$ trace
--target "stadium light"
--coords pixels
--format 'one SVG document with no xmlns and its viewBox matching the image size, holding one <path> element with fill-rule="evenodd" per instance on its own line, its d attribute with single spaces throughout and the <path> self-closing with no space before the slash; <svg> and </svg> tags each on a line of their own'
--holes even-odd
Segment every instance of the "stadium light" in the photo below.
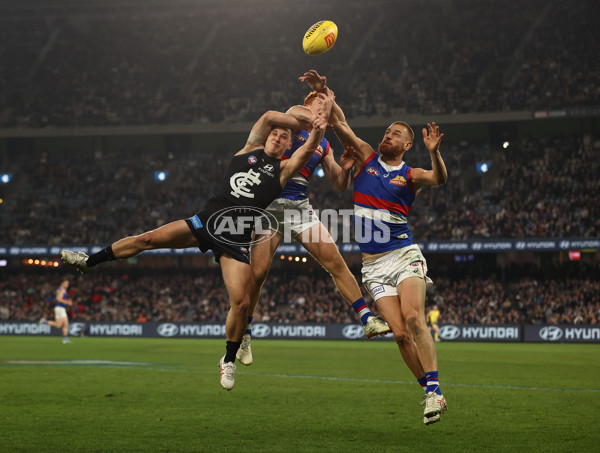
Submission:
<svg viewBox="0 0 600 453">
<path fill-rule="evenodd" d="M 492 164 L 492 162 L 478 162 L 480 163 L 476 163 L 476 169 L 477 173 L 482 174 L 487 173 L 489 170 Z"/>
<path fill-rule="evenodd" d="M 504 141 L 502 145 L 503 148 L 506 149 L 509 147 L 510 143 L 508 141 Z"/>
<path fill-rule="evenodd" d="M 318 168 L 317 168 L 315 172 L 314 171 L 315 176 L 322 178 L 325 176 L 324 170 L 320 167 Z"/>
<path fill-rule="evenodd" d="M 154 180 L 157 182 L 164 182 L 167 178 L 169 174 L 169 172 L 167 171 L 155 171 L 154 174 Z"/>
<path fill-rule="evenodd" d="M 1 174 L 0 175 L 0 183 L 5 184 L 9 183 L 12 179 L 13 178 L 13 174 L 7 173 L 3 173 Z"/>
</svg>

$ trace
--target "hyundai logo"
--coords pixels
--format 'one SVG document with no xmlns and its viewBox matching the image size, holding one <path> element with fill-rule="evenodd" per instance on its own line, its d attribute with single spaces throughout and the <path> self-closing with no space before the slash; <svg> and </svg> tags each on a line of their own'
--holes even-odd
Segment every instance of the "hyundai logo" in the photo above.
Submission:
<svg viewBox="0 0 600 453">
<path fill-rule="evenodd" d="M 163 323 L 165 324 L 160 324 L 157 329 L 157 333 L 161 336 L 166 337 L 172 337 L 177 335 L 179 330 L 177 325 L 170 323 Z"/>
<path fill-rule="evenodd" d="M 458 338 L 460 336 L 461 332 L 460 328 L 456 326 L 452 325 L 446 325 L 440 327 L 439 336 L 441 339 L 446 340 L 454 340 Z"/>
<path fill-rule="evenodd" d="M 69 335 L 74 336 L 80 336 L 83 330 L 84 330 L 85 325 L 86 324 L 78 322 L 74 322 L 76 323 L 70 323 L 68 329 Z"/>
<path fill-rule="evenodd" d="M 562 337 L 563 333 L 562 329 L 556 326 L 547 326 L 540 329 L 539 334 L 540 338 L 546 341 L 557 341 Z"/>
<path fill-rule="evenodd" d="M 347 325 L 343 328 L 342 333 L 343 336 L 349 339 L 357 339 L 362 338 L 365 334 L 364 329 L 362 326 L 355 324 L 351 324 L 353 325 Z"/>
<path fill-rule="evenodd" d="M 265 324 L 254 324 L 252 327 L 252 337 L 263 338 L 269 336 L 271 333 L 271 327 Z"/>
</svg>

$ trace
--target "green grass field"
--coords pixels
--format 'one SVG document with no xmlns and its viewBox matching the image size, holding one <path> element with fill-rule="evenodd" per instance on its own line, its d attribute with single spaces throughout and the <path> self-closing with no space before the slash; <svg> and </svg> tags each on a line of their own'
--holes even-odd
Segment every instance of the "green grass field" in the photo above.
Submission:
<svg viewBox="0 0 600 453">
<path fill-rule="evenodd" d="M 450 407 L 441 422 L 427 427 L 422 423 L 421 391 L 392 342 L 365 342 L 254 340 L 253 345 L 255 363 L 248 368 L 238 365 L 235 388 L 229 393 L 219 386 L 217 362 L 224 352 L 224 340 L 75 338 L 73 344 L 62 345 L 60 338 L 0 337 L 0 452 L 8 452 L 332 452 L 418 452 L 441 451 L 563 452 L 596 451 L 600 443 L 600 345 L 439 343 L 438 352 L 441 385 Z"/>
</svg>

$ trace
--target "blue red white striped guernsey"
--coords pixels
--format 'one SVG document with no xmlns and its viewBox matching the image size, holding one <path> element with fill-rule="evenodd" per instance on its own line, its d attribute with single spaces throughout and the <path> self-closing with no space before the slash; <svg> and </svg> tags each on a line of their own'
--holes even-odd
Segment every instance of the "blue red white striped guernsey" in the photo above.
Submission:
<svg viewBox="0 0 600 453">
<path fill-rule="evenodd" d="M 56 298 L 57 302 L 56 303 L 56 307 L 61 307 L 65 308 L 67 307 L 66 303 L 63 302 L 59 300 L 59 295 L 60 293 L 63 288 L 61 285 L 56 291 Z M 68 299 L 68 295 L 66 290 L 64 290 L 62 298 L 63 300 L 67 300 Z"/>
<path fill-rule="evenodd" d="M 330 151 L 330 145 L 327 139 L 323 138 L 318 148 L 313 154 L 304 168 L 303 168 L 288 182 L 279 196 L 279 198 L 285 198 L 293 200 L 305 200 L 308 196 L 308 181 L 314 172 L 316 168 Z M 282 161 L 290 158 L 295 151 L 305 143 L 309 136 L 309 132 L 304 130 L 295 130 L 294 134 L 292 147 L 284 153 L 281 159 Z"/>
<path fill-rule="evenodd" d="M 367 159 L 354 178 L 354 194 L 355 238 L 362 253 L 380 253 L 394 250 L 413 244 L 412 237 L 408 226 L 407 219 L 410 208 L 416 197 L 412 181 L 411 172 L 412 168 L 407 166 L 404 162 L 398 166 L 390 166 L 383 162 L 378 153 L 374 152 Z"/>
</svg>

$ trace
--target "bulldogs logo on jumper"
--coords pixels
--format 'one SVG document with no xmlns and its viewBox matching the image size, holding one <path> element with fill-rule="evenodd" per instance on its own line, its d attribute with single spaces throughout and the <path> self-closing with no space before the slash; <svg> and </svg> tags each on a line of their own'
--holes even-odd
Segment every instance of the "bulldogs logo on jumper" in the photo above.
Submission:
<svg viewBox="0 0 600 453">
<path fill-rule="evenodd" d="M 295 139 L 299 141 L 300 142 L 305 142 L 306 140 L 306 139 L 303 134 L 299 132 L 295 135 Z"/>
<path fill-rule="evenodd" d="M 257 163 L 258 160 L 257 160 L 256 156 L 252 156 L 254 155 L 250 156 L 249 155 L 248 160 L 249 164 L 253 165 Z"/>
<path fill-rule="evenodd" d="M 389 181 L 389 183 L 395 185 L 405 187 L 407 186 L 407 182 L 405 178 L 402 176 L 398 175 Z"/>
<path fill-rule="evenodd" d="M 370 167 L 366 169 L 367 173 L 375 176 L 379 176 L 379 174 L 378 170 L 372 167 Z"/>
</svg>

